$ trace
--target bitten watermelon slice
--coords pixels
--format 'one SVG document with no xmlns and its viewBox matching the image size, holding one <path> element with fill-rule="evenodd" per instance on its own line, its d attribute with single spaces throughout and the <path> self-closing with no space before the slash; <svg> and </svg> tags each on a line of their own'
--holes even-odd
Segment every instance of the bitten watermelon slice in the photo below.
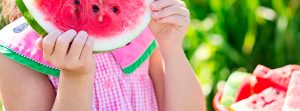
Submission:
<svg viewBox="0 0 300 111">
<path fill-rule="evenodd" d="M 134 39 L 142 32 L 144 31 L 151 19 L 151 11 L 149 5 L 154 0 L 16 0 L 17 5 L 25 18 L 35 31 L 42 36 L 48 35 L 46 34 L 56 29 L 63 31 L 71 29 L 78 31 L 82 30 L 87 31 L 89 35 L 93 37 L 95 41 L 94 51 L 107 51 L 122 47 L 129 43 Z"/>
<path fill-rule="evenodd" d="M 255 94 L 246 99 L 240 101 L 236 103 L 231 106 L 231 109 L 235 111 L 281 111 L 285 97 L 285 92 L 281 90 L 276 89 L 276 88 L 271 87 L 269 88 L 264 90 L 260 93 L 259 94 Z"/>
<path fill-rule="evenodd" d="M 255 93 L 259 93 L 263 90 L 270 87 L 274 87 L 280 90 L 287 91 L 288 85 L 290 80 L 290 76 L 292 72 L 293 71 L 300 67 L 291 66 L 293 65 L 286 66 L 282 68 L 272 70 L 267 68 L 267 67 L 260 65 L 258 65 L 253 74 L 255 75 L 257 80 L 257 84 L 255 85 L 254 90 Z"/>
</svg>

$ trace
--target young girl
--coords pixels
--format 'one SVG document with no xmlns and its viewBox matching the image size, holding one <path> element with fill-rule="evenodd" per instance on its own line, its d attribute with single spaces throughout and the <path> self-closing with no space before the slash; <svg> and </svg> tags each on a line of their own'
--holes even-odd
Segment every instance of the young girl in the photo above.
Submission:
<svg viewBox="0 0 300 111">
<path fill-rule="evenodd" d="M 183 1 L 177 0 L 157 0 L 151 4 L 152 14 L 152 20 L 148 28 L 139 38 L 145 42 L 137 40 L 133 41 L 130 45 L 112 52 L 97 54 L 92 54 L 93 40 L 85 31 L 78 31 L 70 30 L 63 32 L 57 30 L 49 33 L 45 38 L 39 38 L 33 31 L 24 21 L 17 9 L 13 0 L 2 0 L 2 14 L 6 20 L 13 22 L 1 31 L 0 36 L 0 66 L 0 88 L 2 101 L 6 111 L 47 111 L 51 110 L 56 111 L 86 111 L 90 110 L 99 111 L 155 111 L 159 110 L 164 111 L 205 111 L 205 106 L 204 97 L 202 93 L 201 88 L 195 77 L 192 69 L 186 58 L 181 45 L 190 21 L 189 16 L 189 12 Z M 126 62 L 129 64 L 133 63 L 135 67 L 129 75 L 125 74 L 123 67 Z M 156 40 L 158 48 L 154 47 L 150 48 L 152 39 L 145 39 L 153 36 L 153 34 Z M 59 77 L 43 75 L 59 70 Z M 16 27 L 12 24 L 22 23 Z M 37 42 L 34 48 L 33 42 Z M 150 52 L 143 52 L 144 49 Z M 138 58 L 143 55 L 143 59 Z M 140 63 L 136 65 L 136 60 Z M 143 50 L 142 53 L 138 48 Z M 12 31 L 15 33 L 10 35 Z M 133 54 L 127 52 L 134 52 Z"/>
</svg>

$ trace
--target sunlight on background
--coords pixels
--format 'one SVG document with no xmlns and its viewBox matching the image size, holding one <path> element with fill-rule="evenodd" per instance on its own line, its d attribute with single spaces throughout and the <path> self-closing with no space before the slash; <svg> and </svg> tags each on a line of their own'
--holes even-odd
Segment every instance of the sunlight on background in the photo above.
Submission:
<svg viewBox="0 0 300 111">
<path fill-rule="evenodd" d="M 210 111 L 212 110 L 212 100 L 217 91 L 217 85 L 223 83 L 231 73 L 237 70 L 241 71 L 250 72 L 259 64 L 265 65 L 271 68 L 280 67 L 289 64 L 300 64 L 300 51 L 296 44 L 300 44 L 300 0 L 185 0 L 191 12 L 191 25 L 190 27 L 183 45 L 188 58 L 193 66 L 202 85 L 206 96 L 208 109 Z M 2 27 L 5 23 L 1 20 L 0 27 Z"/>
</svg>

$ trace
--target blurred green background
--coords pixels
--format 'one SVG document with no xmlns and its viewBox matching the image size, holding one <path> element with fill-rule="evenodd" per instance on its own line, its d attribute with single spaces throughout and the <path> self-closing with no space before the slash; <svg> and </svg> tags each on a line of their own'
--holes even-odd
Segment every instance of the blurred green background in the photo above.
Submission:
<svg viewBox="0 0 300 111">
<path fill-rule="evenodd" d="M 208 111 L 213 111 L 211 102 L 217 90 L 217 86 L 221 86 L 221 85 L 233 71 L 238 71 L 252 72 L 257 65 L 260 64 L 273 68 L 280 67 L 289 64 L 300 64 L 300 51 L 298 48 L 297 44 L 300 44 L 300 0 L 185 0 L 191 12 L 191 25 L 190 27 L 183 45 L 186 53 L 197 74 L 199 80 L 203 87 L 207 101 Z M 0 23 L 0 28 L 5 24 L 2 20 Z"/>
<path fill-rule="evenodd" d="M 212 106 L 211 102 L 219 86 L 226 80 L 230 73 L 237 70 L 242 71 L 252 72 L 257 65 L 260 64 L 265 65 L 271 68 L 275 68 L 290 64 L 300 64 L 300 50 L 298 49 L 300 46 L 300 0 L 185 0 L 191 12 L 192 20 L 190 28 L 185 41 L 184 46 L 187 56 L 192 64 L 203 87 L 207 101 L 208 111 L 212 110 Z"/>
</svg>

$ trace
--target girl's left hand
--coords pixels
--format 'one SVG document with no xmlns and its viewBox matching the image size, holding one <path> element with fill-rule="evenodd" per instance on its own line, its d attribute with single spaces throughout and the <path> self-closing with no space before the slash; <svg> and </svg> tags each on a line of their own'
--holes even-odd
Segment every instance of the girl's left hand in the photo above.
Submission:
<svg viewBox="0 0 300 111">
<path fill-rule="evenodd" d="M 158 44 L 161 48 L 168 49 L 175 46 L 181 46 L 189 25 L 190 23 L 190 13 L 188 9 L 186 8 L 186 4 L 181 0 L 157 0 L 151 4 L 152 14 L 152 20 L 150 24 L 150 28 L 152 31 L 157 40 Z"/>
</svg>

